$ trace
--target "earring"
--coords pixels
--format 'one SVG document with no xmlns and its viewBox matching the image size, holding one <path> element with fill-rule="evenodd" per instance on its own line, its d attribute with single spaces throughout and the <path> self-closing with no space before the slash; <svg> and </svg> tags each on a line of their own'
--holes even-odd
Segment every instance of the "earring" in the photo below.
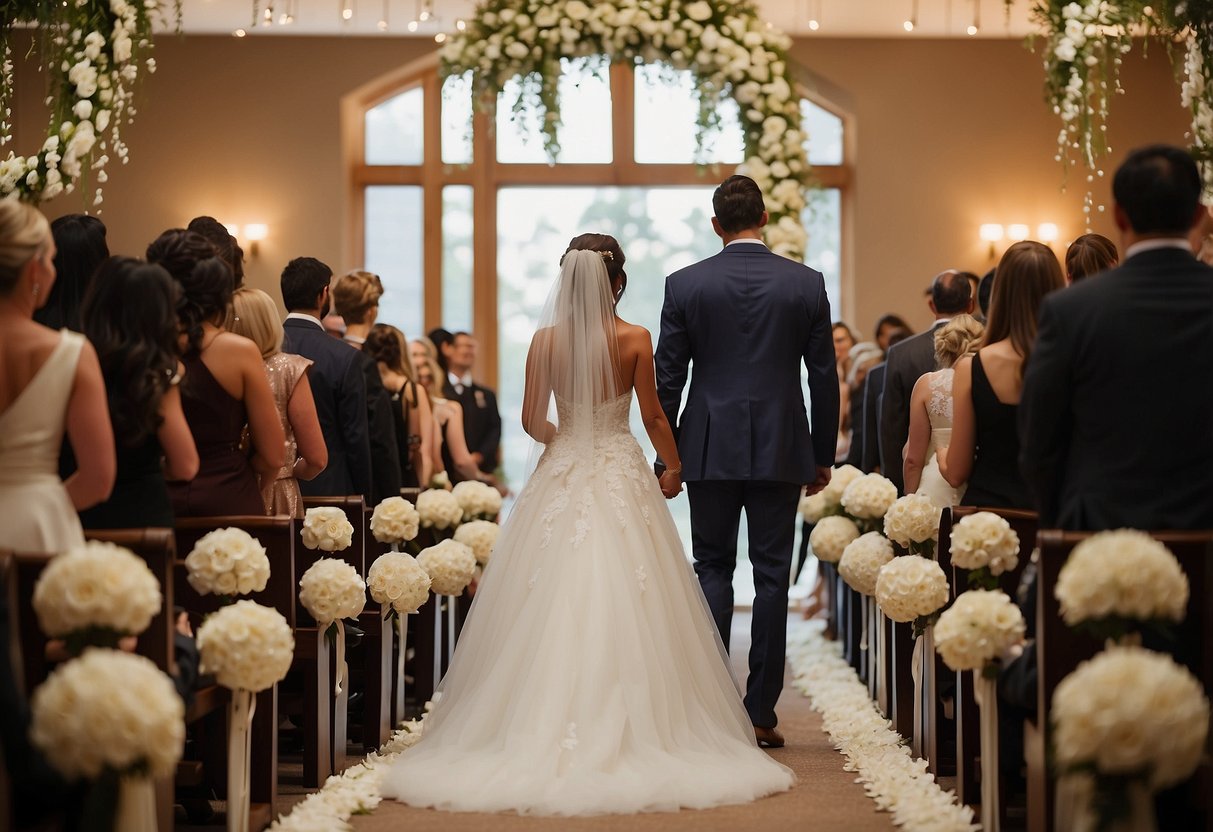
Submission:
<svg viewBox="0 0 1213 832">
<path fill-rule="evenodd" d="M 36 283 L 33 286 L 33 294 L 35 298 L 37 297 L 40 289 L 40 284 Z"/>
</svg>

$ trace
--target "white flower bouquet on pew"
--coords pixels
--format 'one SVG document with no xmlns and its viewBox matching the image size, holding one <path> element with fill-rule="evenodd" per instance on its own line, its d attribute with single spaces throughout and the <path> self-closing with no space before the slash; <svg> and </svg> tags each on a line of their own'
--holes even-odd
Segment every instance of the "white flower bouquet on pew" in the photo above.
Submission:
<svg viewBox="0 0 1213 832">
<path fill-rule="evenodd" d="M 888 509 L 884 515 L 883 527 L 885 536 L 914 554 L 919 554 L 932 557 L 938 540 L 941 512 L 927 496 L 916 494 L 910 494 L 897 499 Z"/>
<path fill-rule="evenodd" d="M 839 515 L 823 517 L 814 527 L 810 535 L 810 547 L 814 555 L 824 562 L 837 563 L 841 558 L 846 547 L 860 536 L 860 530 L 854 521 L 847 517 Z"/>
<path fill-rule="evenodd" d="M 855 590 L 866 596 L 874 596 L 877 577 L 882 567 L 894 558 L 893 547 L 889 540 L 878 532 L 868 532 L 852 541 L 846 546 L 838 563 L 839 575 Z"/>
<path fill-rule="evenodd" d="M 294 637 L 288 622 L 278 611 L 249 600 L 241 600 L 209 615 L 197 632 L 197 644 L 200 654 L 202 672 L 215 674 L 217 683 L 229 689 L 257 692 L 270 688 L 285 677 L 290 668 L 294 653 Z"/>
<path fill-rule="evenodd" d="M 854 480 L 864 475 L 859 469 L 850 465 L 842 465 L 833 469 L 830 482 L 819 492 L 803 497 L 799 504 L 799 511 L 803 519 L 810 524 L 815 524 L 825 517 L 842 513 L 841 496 L 847 485 Z"/>
<path fill-rule="evenodd" d="M 270 567 L 265 548 L 245 530 L 233 527 L 214 530 L 200 538 L 185 560 L 188 582 L 200 595 L 212 594 L 228 597 L 264 591 L 270 574 Z"/>
<path fill-rule="evenodd" d="M 494 520 L 500 513 L 503 502 L 502 496 L 497 490 L 485 483 L 477 481 L 464 481 L 455 485 L 451 493 L 459 504 L 463 512 L 462 518 L 463 522 L 475 520 Z"/>
<path fill-rule="evenodd" d="M 1099 825 L 1135 811 L 1145 812 L 1152 820 L 1153 805 L 1147 794 L 1181 783 L 1195 771 L 1203 756 L 1211 708 L 1198 679 L 1168 656 L 1131 646 L 1113 646 L 1081 664 L 1057 686 L 1053 697 L 1051 715 L 1056 762 L 1067 777 L 1094 778 L 1086 795 Z M 1059 798 L 1065 787 L 1059 783 Z"/>
<path fill-rule="evenodd" d="M 894 558 L 881 568 L 877 578 L 875 596 L 882 612 L 889 618 L 899 623 L 913 622 L 916 636 L 932 623 L 937 614 L 948 602 L 949 586 L 946 576 L 937 562 L 917 555 L 907 555 Z"/>
<path fill-rule="evenodd" d="M 344 619 L 356 619 L 364 609 L 366 600 L 366 586 L 356 569 L 346 561 L 330 558 L 321 558 L 311 565 L 300 580 L 298 599 L 322 627 Z"/>
<path fill-rule="evenodd" d="M 368 571 L 367 583 L 371 599 L 385 608 L 390 608 L 394 614 L 405 615 L 416 612 L 427 600 L 431 587 L 431 578 L 414 557 L 405 553 L 389 552 L 378 557 Z"/>
<path fill-rule="evenodd" d="M 467 546 L 471 549 L 478 564 L 483 566 L 488 563 L 492 550 L 496 543 L 500 529 L 499 524 L 485 520 L 474 520 L 460 525 L 454 534 L 454 540 Z"/>
<path fill-rule="evenodd" d="M 962 518 L 951 529 L 949 548 L 953 565 L 968 571 L 968 584 L 974 588 L 997 589 L 997 576 L 1014 569 L 1018 564 L 1020 542 L 1017 534 L 1006 519 L 991 512 L 977 512 Z"/>
<path fill-rule="evenodd" d="M 301 536 L 303 544 L 309 549 L 317 549 L 328 552 L 343 551 L 351 546 L 354 529 L 343 510 L 335 507 L 313 507 L 306 510 L 304 521 L 301 527 Z"/>
<path fill-rule="evenodd" d="M 466 545 L 454 540 L 444 540 L 433 546 L 423 550 L 418 558 L 418 563 L 430 577 L 432 591 L 438 595 L 460 596 L 475 575 L 476 559 L 471 549 Z"/>
<path fill-rule="evenodd" d="M 934 626 L 934 646 L 947 666 L 956 671 L 978 671 L 984 675 L 997 674 L 1001 658 L 1024 639 L 1026 623 L 1020 610 L 1004 592 L 997 590 L 969 590 L 959 595 L 953 604 L 941 614 Z"/>
<path fill-rule="evenodd" d="M 422 528 L 428 528 L 436 530 L 445 530 L 452 529 L 461 523 L 464 515 L 464 509 L 453 494 L 444 490 L 430 489 L 420 493 L 417 500 L 416 509 L 419 515 Z"/>
<path fill-rule="evenodd" d="M 1074 548 L 1058 575 L 1055 591 L 1065 623 L 1070 626 L 1090 630 L 1099 638 L 1119 639 L 1142 626 L 1163 627 L 1169 622 L 1179 622 L 1185 617 L 1189 596 L 1188 580 L 1174 555 L 1166 547 L 1143 532 L 1125 529 L 1098 533 L 1088 538 Z"/>
<path fill-rule="evenodd" d="M 377 541 L 389 544 L 395 548 L 416 538 L 420 529 L 420 516 L 416 508 L 402 497 L 396 496 L 384 499 L 374 509 L 370 525 L 371 531 Z"/>
<path fill-rule="evenodd" d="M 159 582 L 144 561 L 128 550 L 111 543 L 92 541 L 51 559 L 42 572 L 35 586 L 32 602 L 41 629 L 50 637 L 64 639 L 69 652 L 78 656 L 86 646 L 115 647 L 121 637 L 142 633 L 161 609 L 163 601 Z"/>
<path fill-rule="evenodd" d="M 878 474 L 867 474 L 855 478 L 847 484 L 841 494 L 840 503 L 843 511 L 855 519 L 864 531 L 879 531 L 882 527 L 882 521 L 886 513 L 897 499 L 897 487 L 888 479 Z"/>
</svg>

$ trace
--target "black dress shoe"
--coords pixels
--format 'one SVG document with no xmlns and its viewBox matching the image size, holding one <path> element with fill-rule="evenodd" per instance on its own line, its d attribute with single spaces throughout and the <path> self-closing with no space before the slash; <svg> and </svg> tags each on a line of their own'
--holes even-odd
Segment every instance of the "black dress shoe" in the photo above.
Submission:
<svg viewBox="0 0 1213 832">
<path fill-rule="evenodd" d="M 768 748 L 782 748 L 785 744 L 784 738 L 777 729 L 754 726 L 755 737 L 759 747 Z"/>
</svg>

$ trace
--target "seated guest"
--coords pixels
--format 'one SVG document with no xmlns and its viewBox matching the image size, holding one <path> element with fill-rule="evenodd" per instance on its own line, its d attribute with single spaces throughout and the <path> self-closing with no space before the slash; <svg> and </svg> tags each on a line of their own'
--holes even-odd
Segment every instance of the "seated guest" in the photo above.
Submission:
<svg viewBox="0 0 1213 832">
<path fill-rule="evenodd" d="M 228 265 L 232 272 L 234 289 L 242 288 L 244 282 L 243 251 L 236 240 L 222 223 L 209 216 L 199 216 L 190 221 L 186 230 L 197 233 L 211 243 L 217 255 Z"/>
<path fill-rule="evenodd" d="M 1060 265 L 1052 250 L 1037 241 L 1022 241 L 1011 246 L 998 263 L 987 327 L 975 355 L 957 361 L 953 378 L 953 420 L 950 446 L 938 448 L 937 457 L 943 478 L 955 489 L 968 482 L 962 504 L 987 507 L 1031 509 L 1032 504 L 1018 465 L 1019 444 L 1016 423 L 1017 408 L 1023 384 L 1024 368 L 1033 350 L 1039 306 L 1046 295 L 1065 286 Z"/>
<path fill-rule="evenodd" d="M 1114 243 L 1102 235 L 1090 233 L 1076 238 L 1067 249 L 1065 260 L 1066 284 L 1071 284 L 1086 277 L 1108 270 L 1118 263 L 1118 253 Z"/>
<path fill-rule="evenodd" d="M 415 382 L 413 368 L 407 352 L 407 342 L 403 333 L 397 328 L 383 324 L 375 324 L 368 333 L 362 349 L 376 362 L 384 387 L 391 396 L 392 411 L 404 487 L 418 487 L 431 481 L 433 453 L 432 445 L 435 423 L 428 393 Z"/>
<path fill-rule="evenodd" d="M 106 386 L 117 455 L 117 477 L 109 499 L 79 514 L 85 529 L 106 529 L 144 527 L 172 527 L 174 518 L 166 480 L 191 481 L 199 470 L 199 457 L 183 410 L 179 385 L 181 373 L 177 350 L 178 327 L 176 307 L 179 290 L 165 269 L 132 258 L 116 257 L 104 261 L 86 295 L 82 312 L 84 332 L 97 351 Z"/>
<path fill-rule="evenodd" d="M 275 301 L 263 291 L 246 287 L 235 292 L 232 303 L 233 315 L 232 331 L 251 340 L 260 350 L 286 440 L 286 457 L 281 468 L 272 473 L 261 473 L 259 482 L 265 513 L 271 516 L 281 515 L 303 518 L 305 513 L 299 482 L 314 479 L 327 466 L 328 456 L 308 376 L 312 361 L 302 356 L 281 352 L 284 332 Z"/>
<path fill-rule="evenodd" d="M 224 515 L 262 515 L 264 511 L 257 475 L 275 472 L 282 467 L 285 457 L 285 438 L 258 347 L 246 338 L 227 332 L 222 327 L 233 294 L 231 270 L 204 238 L 195 233 L 174 228 L 165 232 L 147 248 L 148 260 L 164 267 L 179 285 L 178 317 L 187 342 L 183 360 L 185 374 L 181 387 L 183 408 L 200 456 L 199 474 L 190 482 L 169 484 L 174 513 L 178 517 Z M 246 424 L 249 431 L 249 452 L 242 449 L 242 437 Z"/>
</svg>

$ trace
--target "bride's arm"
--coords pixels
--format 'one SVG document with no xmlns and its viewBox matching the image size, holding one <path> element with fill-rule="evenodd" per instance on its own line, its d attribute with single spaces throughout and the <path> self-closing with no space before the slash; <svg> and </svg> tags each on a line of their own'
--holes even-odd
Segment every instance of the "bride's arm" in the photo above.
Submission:
<svg viewBox="0 0 1213 832">
<path fill-rule="evenodd" d="M 904 451 L 903 471 L 904 489 L 906 494 L 912 494 L 916 492 L 920 484 L 922 472 L 926 462 L 925 458 L 931 435 L 931 428 L 926 406 L 929 389 L 928 375 L 923 375 L 916 383 L 911 394 L 910 407 L 910 417 L 908 439 Z"/>
<path fill-rule="evenodd" d="M 522 427 L 535 441 L 546 445 L 556 436 L 556 427 L 547 417 L 552 390 L 546 367 L 546 357 L 548 337 L 545 331 L 541 330 L 534 335 L 527 357 L 524 396 L 522 411 Z"/>
<path fill-rule="evenodd" d="M 668 497 L 676 495 L 681 489 L 681 478 L 682 464 L 669 422 L 661 405 L 657 391 L 651 334 L 646 330 L 638 327 L 636 332 L 628 337 L 628 347 L 635 350 L 636 359 L 633 383 L 646 432 L 660 459 L 665 463 L 666 469 L 660 480 L 663 493 Z M 625 345 L 620 343 L 622 359 Z"/>
</svg>

